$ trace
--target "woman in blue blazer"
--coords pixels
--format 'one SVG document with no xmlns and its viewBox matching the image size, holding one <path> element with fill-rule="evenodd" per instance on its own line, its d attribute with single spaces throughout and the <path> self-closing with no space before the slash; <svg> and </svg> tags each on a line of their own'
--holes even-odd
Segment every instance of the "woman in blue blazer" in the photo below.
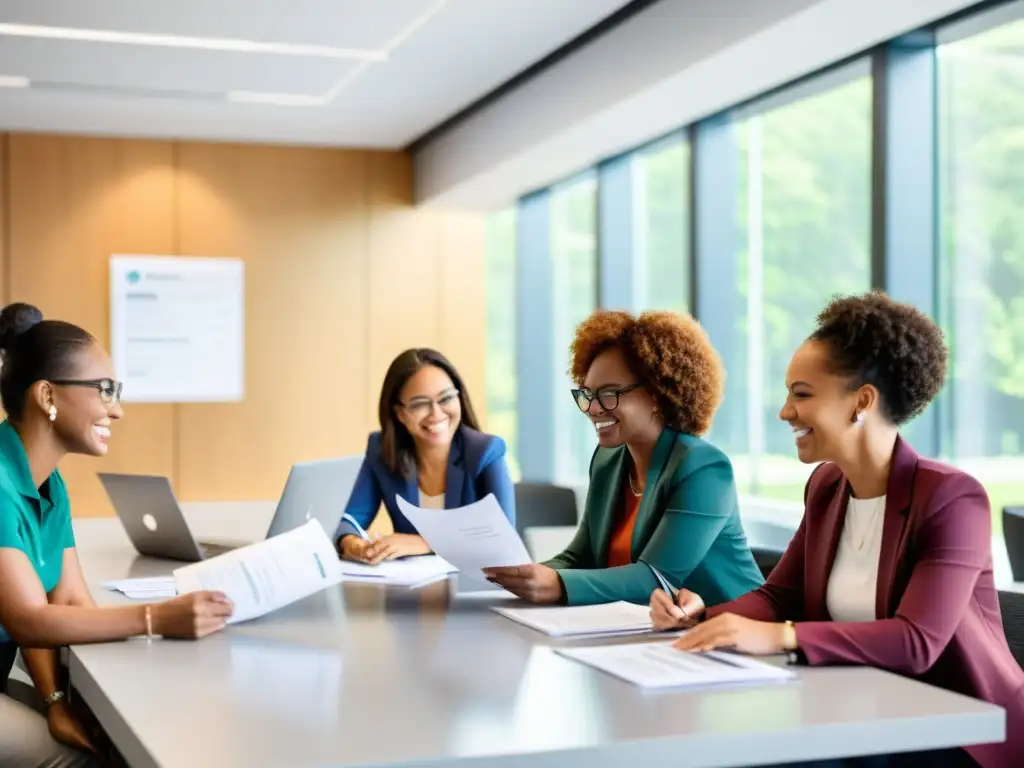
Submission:
<svg viewBox="0 0 1024 768">
<path fill-rule="evenodd" d="M 394 359 L 385 376 L 379 403 L 380 432 L 371 433 L 362 467 L 335 538 L 342 558 L 372 563 L 395 558 L 429 553 L 431 548 L 397 507 L 396 496 L 421 507 L 443 509 L 466 505 L 493 493 L 510 522 L 515 523 L 513 487 L 505 461 L 506 445 L 501 438 L 480 432 L 467 390 L 454 366 L 439 352 L 429 349 L 409 349 Z M 372 541 L 364 532 L 378 512 L 382 500 L 388 510 L 395 533 Z"/>
</svg>

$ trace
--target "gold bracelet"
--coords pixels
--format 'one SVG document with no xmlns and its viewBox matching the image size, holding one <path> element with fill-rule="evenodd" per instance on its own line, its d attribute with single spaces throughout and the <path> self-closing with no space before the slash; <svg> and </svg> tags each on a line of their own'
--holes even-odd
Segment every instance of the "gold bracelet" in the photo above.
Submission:
<svg viewBox="0 0 1024 768">
<path fill-rule="evenodd" d="M 152 617 L 152 610 L 150 605 L 146 605 L 144 608 L 145 623 L 146 629 L 146 636 L 149 640 L 153 638 Z"/>
<path fill-rule="evenodd" d="M 783 646 L 786 651 L 795 651 L 798 647 L 799 644 L 795 625 L 793 621 L 787 619 L 784 624 Z"/>
</svg>

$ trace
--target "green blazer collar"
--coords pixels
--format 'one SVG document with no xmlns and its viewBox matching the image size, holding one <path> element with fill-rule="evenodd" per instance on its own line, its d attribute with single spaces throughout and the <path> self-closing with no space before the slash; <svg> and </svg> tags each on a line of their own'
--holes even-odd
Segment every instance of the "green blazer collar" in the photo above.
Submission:
<svg viewBox="0 0 1024 768">
<path fill-rule="evenodd" d="M 617 448 L 597 452 L 589 496 L 594 501 L 590 511 L 593 516 L 592 539 L 595 543 L 595 561 L 605 568 L 607 562 L 607 550 L 620 508 L 623 490 L 629 482 L 627 474 L 630 460 L 627 447 L 623 445 Z M 648 542 L 657 523 L 656 510 L 663 509 L 672 478 L 688 449 L 673 429 L 664 428 L 656 443 L 646 477 L 645 488 L 634 527 L 631 545 L 631 554 L 634 559 Z"/>
</svg>

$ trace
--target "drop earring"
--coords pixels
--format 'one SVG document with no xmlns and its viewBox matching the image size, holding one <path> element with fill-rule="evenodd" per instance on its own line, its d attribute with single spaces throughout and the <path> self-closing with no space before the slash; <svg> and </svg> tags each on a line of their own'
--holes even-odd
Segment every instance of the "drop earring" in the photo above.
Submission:
<svg viewBox="0 0 1024 768">
<path fill-rule="evenodd" d="M 56 406 L 51 404 L 49 408 L 48 413 L 49 421 L 54 422 L 57 417 L 57 411 Z"/>
<path fill-rule="evenodd" d="M 863 426 L 865 421 L 865 416 L 864 412 L 858 412 L 855 417 L 854 421 L 857 426 Z"/>
</svg>

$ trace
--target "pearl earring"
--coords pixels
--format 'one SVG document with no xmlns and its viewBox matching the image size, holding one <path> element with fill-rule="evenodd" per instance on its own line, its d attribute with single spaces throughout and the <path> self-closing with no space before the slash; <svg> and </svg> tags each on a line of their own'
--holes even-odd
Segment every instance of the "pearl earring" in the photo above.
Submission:
<svg viewBox="0 0 1024 768">
<path fill-rule="evenodd" d="M 50 405 L 48 413 L 50 422 L 53 422 L 57 419 L 57 410 L 55 405 Z"/>
<path fill-rule="evenodd" d="M 856 415 L 855 422 L 857 426 L 863 426 L 865 420 L 865 416 L 864 412 L 858 412 Z"/>
</svg>

